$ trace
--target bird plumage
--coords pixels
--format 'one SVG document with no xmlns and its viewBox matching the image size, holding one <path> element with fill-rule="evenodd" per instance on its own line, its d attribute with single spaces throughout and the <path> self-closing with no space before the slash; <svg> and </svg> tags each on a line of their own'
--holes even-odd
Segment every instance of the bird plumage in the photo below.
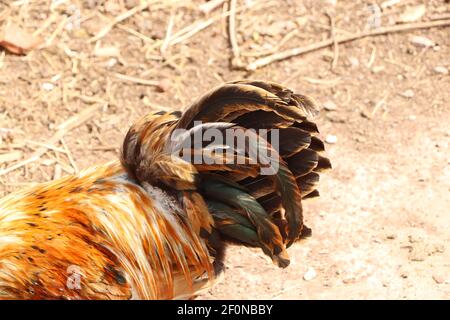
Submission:
<svg viewBox="0 0 450 320">
<path fill-rule="evenodd" d="M 310 234 L 310 229 L 303 225 L 302 199 L 318 196 L 317 185 L 320 172 L 331 167 L 330 161 L 321 155 L 324 150 L 323 142 L 317 137 L 317 127 L 310 119 L 316 112 L 312 100 L 274 83 L 259 81 L 237 81 L 215 88 L 195 102 L 182 114 L 161 112 L 144 116 L 131 127 L 124 140 L 121 159 L 83 171 L 75 176 L 70 176 L 11 194 L 0 200 L 0 299 L 158 299 L 189 298 L 212 285 L 223 269 L 224 250 L 228 243 L 261 248 L 280 268 L 289 265 L 287 248 L 297 240 Z M 223 141 L 215 144 L 210 141 L 188 144 L 191 157 L 207 155 L 212 163 L 187 161 L 184 153 L 181 157 L 174 156 L 193 136 L 211 129 L 223 134 L 230 131 L 247 136 L 248 142 L 244 148 Z M 278 170 L 269 176 L 260 172 L 268 164 L 254 155 L 255 150 L 268 151 Z M 266 129 L 271 133 L 266 140 L 254 129 Z M 225 149 L 232 152 L 219 153 Z"/>
</svg>

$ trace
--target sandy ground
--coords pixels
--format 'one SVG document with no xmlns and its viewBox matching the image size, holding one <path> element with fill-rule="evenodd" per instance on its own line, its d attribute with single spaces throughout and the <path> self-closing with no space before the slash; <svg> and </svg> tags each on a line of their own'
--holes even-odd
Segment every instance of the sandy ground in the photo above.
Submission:
<svg viewBox="0 0 450 320">
<path fill-rule="evenodd" d="M 135 6 L 137 1 L 73 1 L 51 9 L 49 1 L 14 1 L 9 4 L 0 4 L 1 21 L 11 20 L 30 32 L 39 31 L 45 45 L 23 57 L 0 52 L 0 155 L 7 154 L 14 159 L 0 162 L 1 170 L 29 157 L 55 134 L 59 124 L 93 106 L 100 106 L 87 122 L 65 134 L 64 139 L 67 149 L 60 143 L 37 160 L 1 176 L 0 194 L 5 194 L 33 183 L 45 181 L 116 157 L 124 134 L 132 122 L 140 115 L 159 109 L 180 109 L 206 90 L 224 81 L 242 78 L 256 78 L 281 82 L 301 93 L 312 96 L 329 110 L 323 109 L 317 121 L 323 137 L 336 136 L 337 142 L 327 145 L 327 152 L 335 168 L 322 178 L 320 199 L 304 203 L 307 223 L 313 230 L 313 237 L 289 249 L 293 262 L 289 268 L 282 270 L 275 267 L 259 251 L 243 248 L 229 248 L 225 278 L 200 299 L 372 299 L 376 298 L 425 299 L 450 299 L 450 153 L 449 149 L 450 133 L 450 28 L 435 28 L 367 38 L 340 45 L 336 67 L 331 71 L 334 49 L 328 48 L 272 64 L 253 72 L 230 70 L 230 55 L 226 19 L 220 18 L 222 6 L 205 16 L 198 8 L 204 1 L 156 1 L 151 10 L 144 10 L 112 28 L 100 41 L 89 42 L 114 16 Z M 242 5 L 252 5 L 237 14 L 237 33 L 243 59 L 251 63 L 255 53 L 302 46 L 328 38 L 330 33 L 326 10 L 335 16 L 337 34 L 361 31 L 374 21 L 372 1 L 310 1 L 237 1 Z M 174 22 L 173 35 L 187 26 L 219 16 L 211 25 L 161 52 L 171 14 Z M 399 5 L 381 10 L 379 20 L 380 25 L 391 25 L 421 1 L 403 1 Z M 426 14 L 419 20 L 428 21 L 450 13 L 449 1 L 427 1 Z M 413 44 L 412 36 L 423 36 L 435 43 L 431 48 Z M 137 84 L 119 75 L 154 81 L 157 85 Z"/>
</svg>

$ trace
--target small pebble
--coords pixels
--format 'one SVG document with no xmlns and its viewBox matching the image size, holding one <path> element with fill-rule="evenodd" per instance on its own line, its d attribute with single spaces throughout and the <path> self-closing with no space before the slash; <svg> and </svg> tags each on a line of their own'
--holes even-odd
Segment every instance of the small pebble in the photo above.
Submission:
<svg viewBox="0 0 450 320">
<path fill-rule="evenodd" d="M 426 6 L 424 5 L 417 5 L 419 6 L 415 6 L 407 8 L 400 16 L 398 22 L 403 23 L 413 22 L 417 21 L 423 17 L 425 15 L 426 11 Z"/>
<path fill-rule="evenodd" d="M 414 97 L 414 91 L 411 89 L 409 89 L 401 93 L 401 97 L 402 96 L 406 98 L 410 99 Z"/>
<path fill-rule="evenodd" d="M 310 267 L 309 267 L 307 271 L 305 273 L 303 277 L 304 280 L 306 281 L 310 281 L 314 279 L 315 277 L 316 279 L 317 274 L 314 268 Z"/>
<path fill-rule="evenodd" d="M 329 144 L 333 144 L 337 143 L 338 139 L 337 140 L 337 136 L 329 134 L 329 135 L 326 136 L 325 141 L 325 142 Z"/>
<path fill-rule="evenodd" d="M 93 53 L 95 56 L 102 57 L 120 57 L 120 49 L 116 47 L 112 46 L 108 46 L 104 47 L 97 47 L 95 48 Z"/>
<path fill-rule="evenodd" d="M 50 79 L 52 80 L 50 81 L 55 82 L 61 79 L 61 74 L 57 74 Z"/>
<path fill-rule="evenodd" d="M 346 121 L 346 120 L 345 116 L 337 112 L 331 112 L 327 113 L 326 117 L 330 122 L 337 123 L 345 123 Z"/>
<path fill-rule="evenodd" d="M 322 59 L 326 62 L 331 62 L 333 60 L 333 56 L 329 54 L 326 54 L 326 53 L 322 55 Z"/>
<path fill-rule="evenodd" d="M 435 46 L 435 42 L 430 39 L 427 38 L 422 36 L 414 36 L 410 38 L 410 42 L 414 45 L 420 47 L 431 47 Z"/>
<path fill-rule="evenodd" d="M 350 57 L 349 60 L 351 66 L 354 67 L 358 67 L 359 65 L 359 60 L 355 57 Z"/>
<path fill-rule="evenodd" d="M 170 89 L 171 81 L 168 79 L 162 79 L 161 81 L 160 79 L 158 86 L 156 87 L 156 91 L 161 92 L 165 92 Z"/>
<path fill-rule="evenodd" d="M 434 72 L 438 74 L 447 75 L 449 74 L 449 70 L 446 67 L 442 66 L 437 66 L 433 69 L 434 71 Z"/>
<path fill-rule="evenodd" d="M 117 63 L 118 62 L 116 58 L 110 58 L 106 63 L 106 67 L 109 68 L 110 68 L 114 67 Z"/>
<path fill-rule="evenodd" d="M 54 89 L 55 85 L 51 83 L 47 82 L 42 84 L 42 89 L 46 91 L 50 91 Z"/>
<path fill-rule="evenodd" d="M 374 66 L 371 71 L 372 71 L 372 73 L 376 74 L 383 71 L 385 68 L 385 67 L 381 65 L 379 66 Z"/>
<path fill-rule="evenodd" d="M 366 110 L 362 110 L 364 111 L 361 111 L 360 115 L 364 118 L 371 119 L 371 117 L 370 112 L 369 114 Z"/>
<path fill-rule="evenodd" d="M 143 102 L 144 106 L 148 106 L 147 107 L 152 105 L 149 97 L 148 96 L 144 96 L 142 99 L 142 104 Z"/>
<path fill-rule="evenodd" d="M 345 278 L 341 281 L 345 284 L 349 284 L 357 282 L 355 281 L 357 280 L 353 277 L 348 277 L 346 278 Z"/>
<path fill-rule="evenodd" d="M 332 101 L 328 101 L 323 104 L 323 108 L 328 111 L 333 111 L 337 110 L 337 108 L 336 104 Z"/>
<path fill-rule="evenodd" d="M 433 274 L 432 277 L 434 281 L 438 284 L 442 284 L 442 283 L 446 282 L 446 280 L 444 276 L 445 275 L 439 274 Z"/>
</svg>

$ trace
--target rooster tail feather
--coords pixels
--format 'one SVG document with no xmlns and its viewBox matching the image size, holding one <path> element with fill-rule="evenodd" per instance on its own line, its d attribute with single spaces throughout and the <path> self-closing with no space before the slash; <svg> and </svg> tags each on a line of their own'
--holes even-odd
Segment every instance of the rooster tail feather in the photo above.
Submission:
<svg viewBox="0 0 450 320">
<path fill-rule="evenodd" d="M 196 169 L 199 173 L 200 193 L 204 196 L 215 221 L 215 226 L 225 239 L 247 245 L 257 245 L 272 258 L 281 255 L 286 258 L 285 248 L 301 237 L 308 230 L 303 227 L 302 198 L 317 196 L 316 186 L 318 181 L 317 173 L 331 167 L 329 160 L 319 154 L 324 150 L 324 145 L 318 136 L 317 126 L 310 118 L 318 113 L 314 101 L 308 97 L 294 92 L 273 82 L 247 80 L 228 83 L 212 90 L 193 103 L 183 114 L 177 123 L 175 128 L 190 129 L 195 128 L 197 120 L 203 123 L 231 123 L 235 125 L 231 127 L 222 126 L 221 130 L 238 131 L 249 137 L 249 144 L 243 151 L 234 145 L 225 143 L 227 149 L 244 160 L 244 164 L 229 163 L 223 164 L 195 164 Z M 261 169 L 268 163 L 252 156 L 255 149 L 264 151 L 263 154 L 270 154 L 279 169 L 269 176 L 261 174 Z M 252 232 L 247 228 L 251 227 L 236 218 L 243 215 L 252 225 Z M 226 180 L 210 179 L 210 173 L 226 178 Z M 258 129 L 268 129 L 268 136 L 260 136 Z M 232 181 L 245 189 L 231 185 L 226 181 Z M 252 165 L 248 165 L 249 160 L 253 160 Z M 254 237 L 256 233 L 258 241 Z M 276 130 L 278 135 L 273 134 Z"/>
</svg>

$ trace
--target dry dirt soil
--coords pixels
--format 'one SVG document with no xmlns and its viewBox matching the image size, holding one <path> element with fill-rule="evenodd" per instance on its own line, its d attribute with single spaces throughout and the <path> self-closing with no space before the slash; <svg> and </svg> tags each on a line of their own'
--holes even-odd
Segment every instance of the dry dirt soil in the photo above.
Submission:
<svg viewBox="0 0 450 320">
<path fill-rule="evenodd" d="M 28 32 L 38 34 L 43 41 L 41 47 L 22 57 L 0 50 L 0 171 L 26 159 L 48 142 L 53 143 L 40 158 L 0 176 L 0 195 L 92 165 L 116 158 L 124 135 L 131 123 L 141 115 L 159 109 L 180 110 L 203 92 L 225 81 L 246 78 L 270 80 L 282 83 L 301 93 L 314 97 L 324 107 L 317 120 L 322 136 L 328 140 L 327 153 L 335 168 L 321 179 L 321 198 L 304 204 L 307 223 L 314 231 L 311 238 L 293 246 L 289 251 L 293 261 L 287 269 L 279 270 L 258 251 L 245 248 L 231 248 L 226 259 L 227 269 L 223 281 L 199 298 L 206 299 L 414 299 L 450 299 L 450 103 L 450 27 L 423 29 L 366 38 L 339 45 L 338 54 L 330 47 L 271 64 L 253 72 L 231 70 L 226 4 L 206 14 L 199 10 L 204 1 L 152 1 L 149 7 L 116 24 L 100 39 L 93 38 L 115 17 L 137 5 L 138 1 L 128 0 L 106 1 L 0 1 L 0 25 L 12 21 Z M 307 45 L 331 37 L 329 13 L 335 20 L 334 34 L 340 36 L 380 26 L 392 25 L 404 19 L 428 21 L 450 17 L 450 3 L 444 0 L 400 1 L 389 8 L 384 5 L 390 1 L 318 1 L 306 0 L 262 1 L 239 0 L 236 17 L 237 37 L 244 64 L 276 51 Z M 99 106 L 81 125 L 65 133 L 63 140 L 55 143 L 51 139 L 63 121 Z M 413 36 L 426 37 L 431 43 L 417 42 Z M 166 38 L 168 27 L 172 24 L 171 36 Z M 425 12 L 416 6 L 425 3 Z"/>
</svg>

